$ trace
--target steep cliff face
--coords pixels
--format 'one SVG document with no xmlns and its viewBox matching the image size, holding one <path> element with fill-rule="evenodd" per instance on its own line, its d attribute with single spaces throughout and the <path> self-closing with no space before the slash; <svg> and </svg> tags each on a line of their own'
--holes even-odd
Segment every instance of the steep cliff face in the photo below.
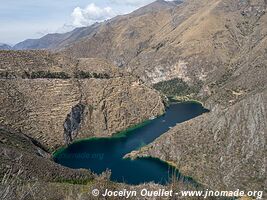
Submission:
<svg viewBox="0 0 267 200">
<path fill-rule="evenodd" d="M 83 114 L 84 116 L 85 105 L 79 103 L 76 106 L 72 107 L 71 112 L 68 114 L 66 119 L 64 123 L 64 139 L 66 144 L 69 144 L 74 141 L 72 140 L 75 139 L 77 135 L 84 117 Z"/>
<path fill-rule="evenodd" d="M 266 16 L 266 3 L 264 0 L 254 1 L 206 0 L 202 1 L 196 0 L 189 0 L 179 4 L 175 4 L 163 3 L 159 1 L 128 15 L 115 18 L 106 23 L 101 24 L 100 28 L 93 35 L 89 35 L 80 40 L 70 44 L 63 52 L 73 56 L 90 58 L 95 57 L 108 59 L 119 67 L 123 67 L 142 78 L 146 83 L 154 83 L 175 78 L 180 78 L 189 83 L 194 83 L 199 81 L 210 84 L 226 77 L 234 67 L 233 63 L 237 57 L 247 55 L 250 47 L 249 43 L 253 43 L 257 46 L 257 41 L 266 40 L 265 28 Z M 152 9 L 155 4 L 160 8 L 153 12 L 149 12 L 148 7 Z"/>
<path fill-rule="evenodd" d="M 224 190 L 233 190 L 237 189 L 246 190 L 264 190 L 264 184 L 266 175 L 265 162 L 265 153 L 266 123 L 267 118 L 266 113 L 266 90 L 261 93 L 253 95 L 226 109 L 219 107 L 214 108 L 213 111 L 197 118 L 184 123 L 175 127 L 151 144 L 143 148 L 136 154 L 132 154 L 133 157 L 138 156 L 153 156 L 174 163 L 179 169 L 183 173 L 193 177 L 202 184 L 213 189 Z"/>
<path fill-rule="evenodd" d="M 0 123 L 22 131 L 53 149 L 62 145 L 70 142 L 77 138 L 83 138 L 95 136 L 101 137 L 110 136 L 117 132 L 148 119 L 149 117 L 163 114 L 165 108 L 159 93 L 140 83 L 139 80 L 131 76 L 117 76 L 106 78 L 85 78 L 79 79 L 72 77 L 60 79 L 58 78 L 22 78 L 21 73 L 28 70 L 28 74 L 40 69 L 47 71 L 58 70 L 60 65 L 55 60 L 59 58 L 55 55 L 41 51 L 36 53 L 34 52 L 14 52 L 15 56 L 19 53 L 20 57 L 16 57 L 16 62 L 12 59 L 3 59 L 0 65 L 3 70 L 16 75 L 0 79 L 1 84 L 0 91 L 1 95 L 0 100 Z M 71 74 L 79 69 L 87 70 L 86 65 L 87 61 L 82 61 L 80 65 L 66 65 L 61 71 Z M 33 62 L 39 57 L 39 53 L 45 55 L 43 60 L 49 60 L 50 64 L 46 66 L 41 58 L 37 63 Z M 30 62 L 33 68 L 23 68 L 23 62 Z M 31 62 L 24 57 L 31 55 Z M 66 63 L 63 57 L 60 63 Z M 99 63 L 98 67 L 104 66 Z M 44 65 L 37 65 L 41 62 Z M 11 56 L 12 52 L 7 52 Z M 14 65 L 14 68 L 9 67 Z"/>
<path fill-rule="evenodd" d="M 266 1 L 223 1 L 211 1 L 205 6 L 199 1 L 191 1 L 200 4 L 198 9 L 206 15 L 191 15 L 191 20 L 195 19 L 193 24 L 178 37 L 182 42 L 178 45 L 187 44 L 179 56 L 187 54 L 184 60 L 188 63 L 182 67 L 185 80 L 195 74 L 192 70 L 196 67 L 203 70 L 203 87 L 198 94 L 204 104 L 211 112 L 182 124 L 178 125 L 149 145 L 143 148 L 138 152 L 134 152 L 129 156 L 153 156 L 173 163 L 185 174 L 191 176 L 207 187 L 219 190 L 241 189 L 246 190 L 265 190 L 264 185 L 266 174 L 265 152 L 266 138 L 266 108 L 267 98 L 266 94 L 267 74 L 266 34 L 267 30 L 265 24 L 267 20 L 266 9 Z M 186 27 L 190 25 L 184 22 L 177 27 Z M 215 14 L 215 10 L 220 18 L 210 16 Z M 199 54 L 194 55 L 194 51 L 199 48 Z M 208 21 L 215 26 L 210 27 L 207 23 Z M 199 40 L 202 35 L 206 42 Z M 223 18 L 224 26 L 220 26 Z M 222 12 L 227 12 L 223 17 Z"/>
<path fill-rule="evenodd" d="M 267 28 L 263 25 L 267 20 L 265 12 L 266 6 L 266 2 L 254 1 L 236 1 L 231 3 L 227 1 L 217 1 L 216 8 L 221 8 L 223 2 L 235 7 L 228 7 L 228 12 L 237 11 L 241 12 L 236 15 L 245 20 L 241 25 L 245 32 L 239 38 L 240 31 L 234 30 L 230 31 L 233 35 L 228 38 L 236 37 L 235 42 L 240 42 L 236 51 L 231 55 L 229 63 L 226 68 L 222 67 L 212 70 L 204 82 L 203 89 L 199 92 L 199 97 L 203 99 L 204 105 L 211 110 L 211 112 L 182 124 L 178 125 L 149 145 L 143 148 L 138 152 L 132 152 L 131 157 L 142 156 L 151 156 L 160 158 L 173 163 L 185 174 L 191 176 L 204 185 L 213 189 L 222 190 L 242 189 L 245 190 L 265 190 L 264 185 L 266 174 L 265 152 L 266 138 L 266 111 L 267 95 L 266 97 L 267 73 L 266 67 L 267 59 L 265 50 L 266 48 L 266 38 Z M 221 75 L 212 72 L 222 70 Z M 217 52 L 216 56 L 223 55 Z"/>
<path fill-rule="evenodd" d="M 211 112 L 192 120 L 178 125 L 149 145 L 144 147 L 138 152 L 134 152 L 130 156 L 152 156 L 174 163 L 183 174 L 190 176 L 206 187 L 217 190 L 264 190 L 264 183 L 266 175 L 265 151 L 266 141 L 266 119 L 267 51 L 266 0 L 253 1 L 249 0 L 188 0 L 180 5 L 159 1 L 129 15 L 117 17 L 100 25 L 91 33 L 77 41 L 71 40 L 67 47 L 59 45 L 59 49 L 65 47 L 62 53 L 53 54 L 43 51 L 31 51 L 23 52 L 1 51 L 0 64 L 4 79 L 0 79 L 0 123 L 19 129 L 53 149 L 78 138 L 111 136 L 116 132 L 149 118 L 163 113 L 164 107 L 159 94 L 155 91 L 142 84 L 140 80 L 129 75 L 133 73 L 139 76 L 147 83 L 154 83 L 168 79 L 179 78 L 190 85 L 200 81 L 202 86 L 197 96 Z M 71 76 L 67 79 L 21 79 L 25 71 L 29 73 L 47 69 L 53 72 L 65 72 Z M 86 70 L 109 74 L 110 78 L 77 79 L 72 75 L 79 70 Z M 121 72 L 108 62 L 127 70 L 130 73 Z"/>
<path fill-rule="evenodd" d="M 82 180 L 91 180 L 95 177 L 87 170 L 75 170 L 64 167 L 57 164 L 52 161 L 51 156 L 47 149 L 37 142 L 37 141 L 23 133 L 12 130 L 4 126 L 0 126 L 0 174 L 1 179 L 0 190 L 1 191 L 0 195 L 1 199 L 9 199 L 7 198 L 3 198 L 3 190 L 2 186 L 5 186 L 4 180 L 9 184 L 5 185 L 10 187 L 10 193 L 13 187 L 21 186 L 26 183 L 33 183 L 37 182 L 48 181 L 55 182 L 61 180 L 69 180 L 73 179 Z M 3 179 L 1 178 L 6 177 Z"/>
</svg>

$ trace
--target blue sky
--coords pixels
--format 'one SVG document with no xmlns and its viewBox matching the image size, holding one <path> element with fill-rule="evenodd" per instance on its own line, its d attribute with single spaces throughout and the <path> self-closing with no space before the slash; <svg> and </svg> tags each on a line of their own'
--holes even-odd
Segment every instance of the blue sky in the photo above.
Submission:
<svg viewBox="0 0 267 200">
<path fill-rule="evenodd" d="M 48 33 L 59 32 L 65 32 L 79 26 L 87 26 L 97 21 L 101 21 L 115 16 L 115 15 L 128 13 L 136 9 L 153 1 L 154 0 L 0 0 L 0 43 L 14 44 L 29 38 L 38 38 Z"/>
</svg>

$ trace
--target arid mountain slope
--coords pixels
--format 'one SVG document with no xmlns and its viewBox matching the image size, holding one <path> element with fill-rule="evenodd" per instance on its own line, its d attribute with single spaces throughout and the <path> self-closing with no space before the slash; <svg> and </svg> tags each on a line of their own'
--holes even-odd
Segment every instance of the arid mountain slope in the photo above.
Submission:
<svg viewBox="0 0 267 200">
<path fill-rule="evenodd" d="M 128 15 L 120 16 L 99 25 L 95 30 L 77 41 L 63 43 L 56 48 L 62 52 L 54 54 L 43 51 L 25 51 L 19 52 L 1 51 L 1 59 L 0 116 L 1 123 L 24 132 L 53 149 L 76 138 L 96 136 L 109 136 L 116 132 L 164 111 L 164 107 L 159 94 L 141 83 L 138 78 L 128 75 L 133 73 L 149 84 L 178 77 L 190 84 L 199 83 L 201 87 L 196 96 L 211 112 L 174 127 L 155 141 L 136 152 L 132 152 L 131 156 L 153 156 L 172 163 L 184 174 L 190 176 L 207 188 L 215 190 L 250 190 L 263 191 L 266 180 L 266 153 L 267 57 L 267 27 L 266 0 L 188 0 L 179 5 L 169 2 L 157 1 Z M 57 72 L 63 72 L 70 76 L 60 78 L 32 78 L 31 74 L 40 71 L 50 71 L 49 75 L 58 76 Z M 87 71 L 97 73 L 97 77 L 88 77 Z M 75 130 L 69 129 L 69 122 L 75 124 Z M 86 72 L 75 78 L 75 72 Z M 99 76 L 105 72 L 109 76 Z M 116 66 L 120 67 L 121 71 L 116 70 Z M 25 70 L 30 76 L 25 77 Z"/>
<path fill-rule="evenodd" d="M 252 1 L 248 5 L 244 0 L 242 5 L 237 2 L 230 4 L 222 4 L 228 1 L 217 1 L 217 9 L 230 5 L 235 7 L 228 7 L 230 12 L 239 10 L 240 14 L 236 14 L 245 21 L 236 29 L 230 29 L 232 36 L 228 36 L 236 46 L 231 55 L 225 56 L 231 58 L 228 62 L 213 70 L 216 72 L 222 69 L 221 74 L 215 73 L 216 76 L 207 75 L 201 95 L 205 105 L 211 112 L 182 124 L 178 125 L 149 145 L 143 148 L 138 152 L 133 152 L 131 156 L 150 156 L 157 157 L 175 164 L 182 172 L 194 178 L 204 185 L 214 190 L 249 190 L 266 191 L 265 184 L 266 178 L 266 150 L 267 92 L 267 56 L 266 52 L 267 42 L 266 38 L 267 30 L 265 25 L 267 21 L 266 8 L 266 3 L 262 1 Z M 216 52 L 216 56 L 221 56 L 223 53 Z M 218 37 L 215 41 L 219 42 Z M 204 51 L 208 50 L 203 48 Z"/>
<path fill-rule="evenodd" d="M 98 30 L 93 35 L 89 35 L 81 40 L 72 44 L 65 50 L 68 54 L 72 52 L 75 57 L 92 57 L 105 58 L 111 60 L 116 65 L 120 67 L 127 66 L 130 60 L 138 56 L 143 50 L 148 48 L 152 39 L 159 30 L 162 29 L 172 16 L 172 10 L 180 3 L 166 2 L 162 0 L 159 0 L 127 15 L 116 17 L 104 23 L 102 23 Z"/>
<path fill-rule="evenodd" d="M 73 141 L 76 138 L 83 138 L 97 136 L 110 136 L 115 133 L 145 120 L 152 116 L 163 114 L 165 108 L 160 95 L 157 91 L 149 88 L 141 83 L 134 77 L 112 71 L 112 67 L 108 69 L 106 62 L 95 59 L 76 61 L 72 59 L 63 58 L 57 54 L 53 54 L 42 51 L 30 51 L 22 52 L 2 51 L 0 66 L 2 72 L 0 92 L 0 113 L 1 111 L 0 123 L 16 130 L 20 130 L 28 134 L 35 139 L 53 149 Z M 96 64 L 99 70 L 90 69 L 90 62 Z M 74 129 L 68 128 L 70 123 L 77 123 Z M 87 77 L 88 73 L 94 72 L 96 75 Z M 13 58 L 8 60 L 8 56 Z M 80 72 L 77 77 L 76 72 Z"/>
<path fill-rule="evenodd" d="M 192 177 L 205 186 L 214 190 L 234 190 L 238 189 L 247 191 L 252 190 L 265 191 L 266 165 L 264 158 L 266 155 L 265 148 L 266 142 L 266 89 L 261 93 L 255 94 L 239 102 L 228 108 L 222 108 L 219 105 L 209 113 L 197 118 L 184 123 L 175 127 L 151 144 L 143 148 L 138 152 L 132 152 L 132 157 L 152 156 L 173 163 L 182 173 Z"/>
<path fill-rule="evenodd" d="M 210 82 L 218 79 L 223 76 L 226 72 L 233 59 L 238 53 L 242 54 L 242 50 L 249 34 L 255 29 L 264 29 L 264 22 L 256 23 L 265 13 L 265 3 L 263 0 L 257 1 L 239 1 L 217 0 L 206 1 L 188 0 L 181 4 L 169 6 L 167 2 L 159 1 L 140 9 L 145 11 L 138 15 L 133 13 L 128 15 L 115 18 L 104 24 L 103 23 L 94 35 L 90 35 L 77 42 L 70 45 L 66 52 L 77 57 L 98 57 L 107 59 L 113 62 L 116 66 L 124 67 L 138 75 L 147 82 L 157 82 L 172 78 L 179 77 L 189 82 L 193 82 L 197 80 Z M 156 4 L 162 8 L 154 12 L 145 12 L 147 7 L 152 7 Z"/>
<path fill-rule="evenodd" d="M 9 200 L 12 199 L 29 199 L 30 197 L 26 195 L 37 190 L 36 183 L 49 182 L 56 182 L 72 180 L 89 182 L 93 180 L 95 177 L 89 170 L 75 170 L 64 167 L 57 164 L 53 161 L 48 151 L 37 141 L 20 132 L 17 132 L 6 127 L 1 126 L 0 129 L 0 175 L 1 179 L 0 190 L 0 198 Z M 15 191 L 20 187 L 21 187 L 19 191 Z M 44 187 L 37 186 L 41 189 Z"/>
<path fill-rule="evenodd" d="M 153 13 L 168 9 L 171 9 L 181 2 L 179 0 L 172 2 L 168 2 L 161 0 L 157 0 L 156 2 L 135 11 L 129 15 L 115 17 L 115 18 L 102 23 L 96 23 L 91 26 L 87 27 L 83 27 L 74 29 L 73 31 L 62 34 L 57 33 L 53 34 L 48 34 L 43 37 L 39 39 L 29 39 L 19 43 L 14 46 L 13 50 L 23 50 L 46 49 L 58 49 L 63 48 L 84 38 L 90 38 L 94 36 L 101 28 L 109 25 L 111 21 L 115 21 L 115 23 L 119 22 L 124 19 L 134 18 L 138 18 L 139 16 L 143 16 L 149 13 Z"/>
<path fill-rule="evenodd" d="M 182 2 L 168 2 L 159 0 L 127 15 L 119 16 L 105 22 L 88 27 L 77 29 L 72 32 L 61 35 L 59 34 L 60 41 L 52 42 L 48 42 L 54 38 L 50 35 L 35 41 L 36 45 L 42 46 L 43 40 L 52 45 L 44 47 L 63 51 L 69 55 L 79 58 L 91 58 L 106 59 L 117 66 L 125 68 L 139 76 L 145 81 L 149 83 L 153 83 L 179 77 L 190 83 L 197 82 L 210 83 L 222 79 L 228 71 L 231 64 L 236 57 L 245 55 L 246 43 L 249 35 L 253 32 L 259 35 L 256 30 L 264 29 L 264 19 L 266 3 L 264 0 L 253 1 L 245 0 L 236 1 L 224 0 L 213 0 L 209 1 L 189 0 Z M 255 38 L 255 40 L 263 39 L 266 35 L 262 35 Z"/>
</svg>

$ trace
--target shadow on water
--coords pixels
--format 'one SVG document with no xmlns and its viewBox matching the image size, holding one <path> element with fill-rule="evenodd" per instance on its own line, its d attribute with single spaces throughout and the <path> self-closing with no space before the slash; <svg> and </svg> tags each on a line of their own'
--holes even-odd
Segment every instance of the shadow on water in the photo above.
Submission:
<svg viewBox="0 0 267 200">
<path fill-rule="evenodd" d="M 82 140 L 72 144 L 66 148 L 59 151 L 54 155 L 54 160 L 58 163 L 65 166 L 76 169 L 83 168 L 89 169 L 95 173 L 99 174 L 109 169 L 112 171 L 111 181 L 122 182 L 135 185 L 147 182 L 153 182 L 163 184 L 167 184 L 171 179 L 170 174 L 176 174 L 177 179 L 193 184 L 197 184 L 192 178 L 183 176 L 179 172 L 179 171 L 165 162 L 154 158 L 139 158 L 135 160 L 127 159 L 123 159 L 124 156 L 134 150 L 136 150 L 152 142 L 161 135 L 177 124 L 189 120 L 202 114 L 208 111 L 200 104 L 192 102 L 182 103 L 174 103 L 172 102 L 164 115 L 152 120 L 147 121 L 140 125 L 134 128 L 131 128 L 110 138 L 97 138 L 86 140 Z"/>
</svg>

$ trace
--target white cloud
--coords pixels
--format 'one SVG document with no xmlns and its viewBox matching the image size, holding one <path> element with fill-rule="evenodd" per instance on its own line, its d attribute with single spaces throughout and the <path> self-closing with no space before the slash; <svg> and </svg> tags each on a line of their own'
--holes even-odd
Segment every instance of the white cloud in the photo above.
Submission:
<svg viewBox="0 0 267 200">
<path fill-rule="evenodd" d="M 73 11 L 71 15 L 73 19 L 73 25 L 77 27 L 83 26 L 87 26 L 92 24 L 96 22 L 105 21 L 103 20 L 109 19 L 115 16 L 116 16 L 116 11 L 115 13 L 111 7 L 100 8 L 93 3 L 92 3 L 90 4 L 84 8 L 76 7 Z"/>
<path fill-rule="evenodd" d="M 73 11 L 71 15 L 72 17 L 72 26 L 77 27 L 87 26 L 91 25 L 96 22 L 101 22 L 108 19 L 115 17 L 117 15 L 122 14 L 126 14 L 142 6 L 146 5 L 155 1 L 156 0 L 108 0 L 111 6 L 113 7 L 105 7 L 103 8 L 99 7 L 93 3 L 90 4 L 84 8 L 78 7 L 76 7 Z M 171 0 L 164 0 L 167 1 L 173 1 Z"/>
</svg>

